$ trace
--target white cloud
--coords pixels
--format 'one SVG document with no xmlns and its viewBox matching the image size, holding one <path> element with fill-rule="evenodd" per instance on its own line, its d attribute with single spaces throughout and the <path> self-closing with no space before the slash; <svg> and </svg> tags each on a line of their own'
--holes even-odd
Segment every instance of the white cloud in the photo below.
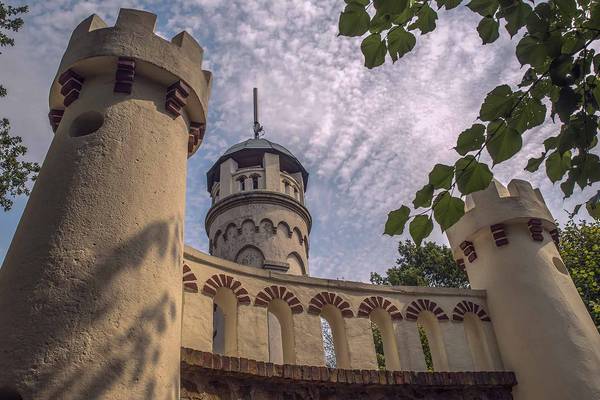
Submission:
<svg viewBox="0 0 600 400">
<path fill-rule="evenodd" d="M 437 162 L 452 162 L 455 155 L 452 150 L 457 133 L 470 126 L 477 116 L 479 105 L 487 92 L 501 82 L 517 83 L 521 72 L 514 56 L 514 45 L 505 34 L 493 45 L 483 46 L 475 30 L 478 18 L 466 9 L 440 12 L 437 31 L 420 38 L 414 51 L 397 62 L 372 70 L 363 68 L 358 39 L 337 37 L 337 17 L 343 4 L 339 1 L 267 0 L 256 1 L 178 0 L 165 5 L 158 2 L 130 1 L 125 4 L 153 10 L 159 14 L 158 31 L 167 37 L 185 29 L 191 32 L 205 48 L 205 66 L 215 73 L 208 128 L 204 145 L 190 162 L 188 182 L 186 242 L 207 249 L 203 220 L 210 203 L 205 187 L 205 172 L 227 147 L 251 135 L 251 87 L 259 87 L 262 122 L 266 128 L 268 138 L 287 147 L 300 159 L 311 174 L 307 198 L 315 222 L 311 240 L 311 271 L 313 275 L 366 280 L 370 271 L 380 271 L 395 263 L 397 239 L 380 235 L 387 212 L 412 201 L 412 194 L 425 183 L 427 171 Z M 92 12 L 96 12 L 110 23 L 114 22 L 120 1 L 73 1 L 33 2 L 24 32 L 19 35 L 18 47 L 3 56 L 3 71 L 11 77 L 7 114 L 11 116 L 17 133 L 24 136 L 35 158 L 42 159 L 52 136 L 46 121 L 46 93 L 70 33 L 76 24 Z M 527 177 L 542 185 L 547 199 L 556 216 L 563 218 L 560 191 L 539 178 L 523 174 L 522 169 L 528 157 L 524 154 L 515 161 L 497 168 L 497 173 L 505 181 L 514 176 Z M 536 154 L 539 133 L 552 127 L 546 126 L 526 136 L 526 154 Z M 443 235 L 437 231 L 434 238 L 443 242 Z"/>
</svg>

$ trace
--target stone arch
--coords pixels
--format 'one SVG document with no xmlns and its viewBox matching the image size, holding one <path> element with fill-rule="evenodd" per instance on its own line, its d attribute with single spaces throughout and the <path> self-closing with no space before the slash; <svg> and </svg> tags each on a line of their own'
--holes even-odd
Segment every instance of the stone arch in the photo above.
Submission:
<svg viewBox="0 0 600 400">
<path fill-rule="evenodd" d="M 459 321 L 459 322 L 464 320 L 465 313 L 470 312 L 474 314 L 482 321 L 486 322 L 490 322 L 491 320 L 488 315 L 484 308 L 480 305 L 467 300 L 463 300 L 457 304 L 453 310 L 452 320 L 455 321 Z"/>
<path fill-rule="evenodd" d="M 322 313 L 323 306 L 329 304 L 340 310 L 342 316 L 348 318 L 354 317 L 354 313 L 350 308 L 350 304 L 344 300 L 338 295 L 334 293 L 324 291 L 317 294 L 310 300 L 309 305 L 308 312 L 312 314 L 318 315 Z"/>
<path fill-rule="evenodd" d="M 241 234 L 244 233 L 244 228 L 247 227 L 246 229 L 247 229 L 249 233 L 254 233 L 258 231 L 258 227 L 255 223 L 253 219 L 249 218 L 247 218 L 242 222 L 237 232 Z"/>
<path fill-rule="evenodd" d="M 260 228 L 264 229 L 262 230 L 268 233 L 274 233 L 275 229 L 275 226 L 272 220 L 268 218 L 263 218 L 260 222 Z"/>
<path fill-rule="evenodd" d="M 309 256 L 309 244 L 307 236 L 304 236 L 303 244 L 304 244 L 306 255 L 308 259 Z"/>
<path fill-rule="evenodd" d="M 233 292 L 239 304 L 249 305 L 251 301 L 247 291 L 239 281 L 230 276 L 223 274 L 215 274 L 205 282 L 202 291 L 202 293 L 212 298 L 214 298 L 219 288 L 228 288 Z"/>
<path fill-rule="evenodd" d="M 216 249 L 218 246 L 218 240 L 222 233 L 222 231 L 221 230 L 217 230 L 217 232 L 215 234 L 214 238 L 212 242 L 213 246 L 213 249 Z"/>
<path fill-rule="evenodd" d="M 288 238 L 291 238 L 292 236 L 292 231 L 288 223 L 284 221 L 281 221 L 277 226 L 278 230 L 284 232 Z M 282 228 L 279 227 L 281 226 Z"/>
<path fill-rule="evenodd" d="M 405 313 L 407 321 L 408 320 L 416 321 L 422 311 L 429 311 L 440 321 L 445 321 L 449 320 L 447 315 L 442 308 L 438 306 L 435 302 L 425 299 L 419 299 L 410 303 L 407 308 Z"/>
<path fill-rule="evenodd" d="M 306 269 L 303 261 L 300 255 L 296 252 L 292 252 L 287 256 L 286 261 L 289 266 L 288 272 L 292 274 L 297 274 L 299 271 L 299 275 L 306 275 Z"/>
<path fill-rule="evenodd" d="M 301 232 L 299 228 L 294 226 L 293 231 L 295 233 L 299 243 L 301 246 L 303 243 L 303 237 Z"/>
<path fill-rule="evenodd" d="M 235 258 L 235 262 L 240 264 L 254 267 L 258 268 L 262 268 L 264 264 L 265 259 L 264 255 L 261 250 L 257 247 L 252 245 L 246 245 L 239 250 Z"/>
<path fill-rule="evenodd" d="M 361 303 L 358 311 L 357 316 L 360 317 L 368 318 L 371 313 L 372 309 L 380 308 L 388 312 L 392 320 L 402 320 L 402 315 L 399 309 L 388 300 L 380 296 L 372 296 L 364 299 Z"/>
<path fill-rule="evenodd" d="M 228 235 L 232 234 L 230 233 L 237 230 L 237 226 L 233 223 L 229 223 L 225 229 L 225 231 L 223 235 L 223 238 L 226 242 L 230 236 Z"/>
<path fill-rule="evenodd" d="M 294 293 L 283 286 L 273 285 L 265 288 L 256 295 L 254 303 L 255 306 L 267 307 L 270 302 L 274 299 L 280 299 L 288 304 L 293 314 L 303 313 L 304 309 L 299 300 Z"/>
<path fill-rule="evenodd" d="M 184 264 L 183 267 L 183 288 L 185 292 L 194 293 L 198 293 L 197 279 L 194 273 L 193 273 L 188 265 Z"/>
</svg>

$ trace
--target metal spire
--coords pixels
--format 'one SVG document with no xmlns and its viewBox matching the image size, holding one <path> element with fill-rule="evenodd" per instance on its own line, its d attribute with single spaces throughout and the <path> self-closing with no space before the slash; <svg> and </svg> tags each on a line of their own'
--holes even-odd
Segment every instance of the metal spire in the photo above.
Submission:
<svg viewBox="0 0 600 400">
<path fill-rule="evenodd" d="M 257 88 L 253 88 L 253 92 L 254 114 L 254 126 L 253 124 L 254 135 L 255 139 L 258 139 L 260 135 L 263 131 L 263 128 L 258 121 L 258 99 Z"/>
</svg>

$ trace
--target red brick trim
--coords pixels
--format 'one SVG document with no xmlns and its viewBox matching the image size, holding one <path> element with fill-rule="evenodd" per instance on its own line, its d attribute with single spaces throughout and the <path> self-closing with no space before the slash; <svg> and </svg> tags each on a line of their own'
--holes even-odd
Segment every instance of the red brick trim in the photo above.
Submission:
<svg viewBox="0 0 600 400">
<path fill-rule="evenodd" d="M 528 226 L 531 237 L 534 241 L 543 241 L 543 229 L 541 220 L 537 218 L 533 218 L 528 221 Z"/>
<path fill-rule="evenodd" d="M 195 275 L 191 270 L 188 265 L 184 264 L 183 267 L 183 287 L 185 292 L 194 293 L 198 293 L 198 290 L 197 279 Z"/>
<path fill-rule="evenodd" d="M 280 299 L 284 301 L 289 305 L 293 314 L 303 313 L 304 309 L 302 305 L 296 295 L 285 287 L 273 285 L 274 286 L 267 287 L 258 293 L 255 298 L 254 302 L 254 306 L 267 307 L 270 301 L 274 299 Z"/>
<path fill-rule="evenodd" d="M 549 232 L 551 236 L 551 237 L 555 244 L 558 249 L 560 242 L 559 233 L 558 229 L 554 229 Z"/>
<path fill-rule="evenodd" d="M 490 226 L 490 229 L 492 234 L 495 241 L 496 246 L 499 247 L 507 245 L 509 243 L 505 230 L 505 225 L 503 224 L 495 224 Z"/>
<path fill-rule="evenodd" d="M 470 263 L 473 263 L 477 258 L 477 256 L 473 243 L 469 241 L 464 241 L 460 244 L 460 248 L 463 252 L 463 253 L 467 258 Z"/>
<path fill-rule="evenodd" d="M 190 154 L 202 143 L 205 132 L 205 124 L 200 122 L 190 122 L 189 132 L 188 147 L 188 154 Z"/>
<path fill-rule="evenodd" d="M 430 311 L 435 315 L 437 319 L 441 321 L 446 321 L 450 319 L 448 317 L 441 307 L 438 306 L 435 302 L 425 299 L 419 299 L 410 303 L 407 307 L 405 314 L 407 320 L 416 321 L 419 315 L 423 311 Z"/>
<path fill-rule="evenodd" d="M 343 317 L 349 318 L 354 317 L 354 313 L 350 308 L 350 304 L 344 300 L 338 295 L 334 293 L 324 291 L 317 294 L 310 300 L 309 305 L 308 312 L 311 314 L 318 315 L 321 313 L 323 305 L 329 304 L 333 305 L 341 311 Z"/>
<path fill-rule="evenodd" d="M 485 310 L 482 306 L 467 300 L 463 300 L 456 305 L 453 312 L 452 320 L 457 321 L 463 321 L 465 313 L 470 312 L 476 315 L 481 321 L 490 322 L 491 320 Z"/>
<path fill-rule="evenodd" d="M 181 115 L 181 109 L 186 105 L 187 99 L 190 93 L 190 89 L 188 85 L 183 81 L 179 80 L 167 88 L 165 107 L 167 112 L 174 117 L 177 117 Z"/>
<path fill-rule="evenodd" d="M 113 91 L 117 93 L 131 94 L 132 86 L 134 81 L 135 75 L 135 70 L 136 64 L 135 59 L 126 57 L 119 57 L 117 61 L 117 67 L 115 79 L 115 83 Z"/>
<path fill-rule="evenodd" d="M 223 287 L 228 288 L 232 290 L 237 299 L 239 304 L 249 305 L 251 301 L 247 291 L 240 282 L 236 280 L 232 277 L 224 274 L 216 274 L 209 278 L 203 286 L 202 293 L 212 298 L 215 296 L 218 288 Z"/>
<path fill-rule="evenodd" d="M 250 378 L 254 376 L 275 379 L 289 379 L 298 381 L 315 382 L 333 384 L 374 385 L 409 385 L 439 387 L 450 386 L 454 387 L 459 386 L 475 387 L 480 386 L 494 386 L 511 387 L 517 384 L 515 373 L 507 371 L 481 372 L 430 372 L 359 370 L 329 368 L 321 366 L 293 365 L 287 364 L 283 365 L 243 358 L 226 356 L 184 348 L 182 348 L 182 366 L 190 366 L 207 370 L 220 371 L 216 374 L 243 374 Z"/>
<path fill-rule="evenodd" d="M 76 73 L 72 69 L 68 69 L 59 76 L 58 82 L 61 86 L 61 93 L 64 97 L 63 104 L 66 108 L 71 104 L 78 99 L 83 84 L 85 80 L 83 77 Z"/>
<path fill-rule="evenodd" d="M 53 132 L 56 132 L 64 114 L 64 110 L 58 109 L 51 109 L 49 112 L 48 116 L 50 124 L 52 128 Z"/>
<path fill-rule="evenodd" d="M 381 308 L 389 313 L 392 320 L 402 320 L 402 315 L 398 308 L 394 305 L 387 299 L 380 296 L 373 296 L 365 298 L 361 303 L 357 315 L 359 317 L 368 318 L 373 309 L 377 308 Z"/>
</svg>

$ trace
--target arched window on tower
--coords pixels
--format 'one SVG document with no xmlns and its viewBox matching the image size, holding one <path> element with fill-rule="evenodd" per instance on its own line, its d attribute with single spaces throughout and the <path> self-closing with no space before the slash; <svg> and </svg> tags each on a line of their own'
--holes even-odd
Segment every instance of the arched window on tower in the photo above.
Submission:
<svg viewBox="0 0 600 400">
<path fill-rule="evenodd" d="M 245 182 L 246 178 L 245 176 L 240 176 L 242 177 L 238 178 L 239 185 L 239 189 L 240 191 L 244 191 L 246 190 L 245 186 Z"/>
<path fill-rule="evenodd" d="M 290 183 L 287 181 L 285 181 L 283 182 L 284 186 L 284 193 L 288 194 L 289 196 L 290 192 Z"/>
<path fill-rule="evenodd" d="M 259 189 L 259 176 L 257 175 L 252 175 L 252 189 L 255 190 Z"/>
<path fill-rule="evenodd" d="M 294 198 L 298 200 L 299 200 L 299 192 L 297 188 L 295 186 L 293 189 L 294 194 Z"/>
</svg>

